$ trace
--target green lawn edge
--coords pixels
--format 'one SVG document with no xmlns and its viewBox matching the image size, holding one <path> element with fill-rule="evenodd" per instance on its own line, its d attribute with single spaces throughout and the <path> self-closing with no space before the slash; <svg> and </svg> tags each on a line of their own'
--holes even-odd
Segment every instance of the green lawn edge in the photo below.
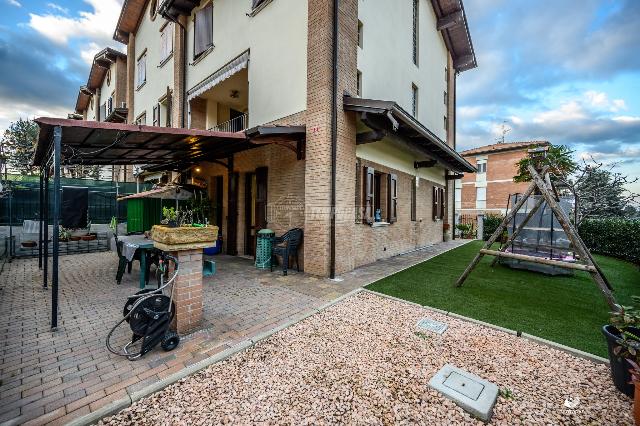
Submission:
<svg viewBox="0 0 640 426">
<path fill-rule="evenodd" d="M 573 276 L 549 276 L 533 272 L 513 269 L 500 265 L 493 268 L 489 265 L 493 257 L 485 256 L 460 289 L 453 285 L 481 247 L 483 242 L 473 241 L 368 285 L 367 289 L 403 299 L 409 301 L 455 313 L 510 329 L 527 333 L 603 357 L 607 356 L 606 344 L 601 332 L 601 327 L 609 322 L 609 309 L 598 287 L 586 272 L 578 272 Z M 604 256 L 594 255 L 613 287 L 617 303 L 630 304 L 632 294 L 640 294 L 640 271 L 637 266 L 625 261 Z"/>
</svg>

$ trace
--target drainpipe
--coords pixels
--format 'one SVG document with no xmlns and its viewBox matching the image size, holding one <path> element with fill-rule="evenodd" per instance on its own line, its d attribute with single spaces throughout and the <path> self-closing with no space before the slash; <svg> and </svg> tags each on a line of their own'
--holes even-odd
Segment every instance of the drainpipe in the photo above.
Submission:
<svg viewBox="0 0 640 426">
<path fill-rule="evenodd" d="M 457 72 L 454 68 L 453 73 L 453 129 L 452 133 L 453 141 L 453 149 L 456 150 L 456 137 L 457 107 L 456 109 L 457 101 Z M 453 182 L 453 205 L 451 211 L 451 226 L 452 240 L 455 240 L 455 217 L 456 195 L 456 190 L 455 179 Z"/>
<path fill-rule="evenodd" d="M 333 0 L 333 32 L 332 36 L 333 40 L 332 53 L 332 103 L 331 107 L 332 111 L 331 130 L 331 207 L 330 218 L 331 222 L 330 247 L 330 278 L 335 279 L 336 247 L 335 248 L 336 239 L 336 169 L 337 147 L 337 131 L 338 109 L 337 101 L 338 81 L 338 34 L 339 12 L 339 0 Z"/>
</svg>

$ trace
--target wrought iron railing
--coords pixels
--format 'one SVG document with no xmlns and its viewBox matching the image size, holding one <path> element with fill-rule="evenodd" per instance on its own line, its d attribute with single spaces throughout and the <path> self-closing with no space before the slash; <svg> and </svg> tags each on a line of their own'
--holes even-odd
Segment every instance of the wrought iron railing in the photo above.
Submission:
<svg viewBox="0 0 640 426">
<path fill-rule="evenodd" d="M 237 132 L 245 130 L 248 128 L 248 114 L 244 114 L 239 116 L 225 122 L 219 124 L 208 130 L 214 131 L 223 132 Z"/>
</svg>

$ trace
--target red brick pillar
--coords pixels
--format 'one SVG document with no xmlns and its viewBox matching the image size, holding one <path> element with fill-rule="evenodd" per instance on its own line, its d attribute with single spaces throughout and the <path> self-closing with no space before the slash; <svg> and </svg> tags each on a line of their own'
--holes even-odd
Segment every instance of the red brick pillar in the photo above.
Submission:
<svg viewBox="0 0 640 426">
<path fill-rule="evenodd" d="M 330 243 L 331 205 L 331 167 L 332 45 L 333 0 L 309 0 L 307 79 L 307 102 L 306 121 L 307 129 L 305 187 L 305 241 L 304 246 L 305 272 L 326 277 L 330 269 Z M 354 257 L 353 236 L 355 225 L 356 119 L 354 113 L 346 113 L 343 109 L 343 95 L 345 91 L 355 96 L 357 88 L 357 18 L 358 0 L 341 0 L 339 16 L 339 63 L 337 96 L 338 104 L 338 135 L 336 165 L 336 275 L 351 270 L 355 263 Z"/>
<path fill-rule="evenodd" d="M 172 253 L 178 260 L 179 264 L 179 272 L 174 285 L 174 301 L 176 309 L 176 316 L 174 320 L 173 328 L 180 334 L 184 334 L 192 331 L 199 326 L 203 315 L 202 259 L 202 249 L 196 249 L 194 250 L 185 250 Z"/>
</svg>

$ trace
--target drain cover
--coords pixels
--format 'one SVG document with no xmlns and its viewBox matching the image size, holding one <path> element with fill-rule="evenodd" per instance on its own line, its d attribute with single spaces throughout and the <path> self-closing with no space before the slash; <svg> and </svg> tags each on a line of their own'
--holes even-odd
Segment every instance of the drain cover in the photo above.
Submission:
<svg viewBox="0 0 640 426">
<path fill-rule="evenodd" d="M 429 382 L 430 386 L 441 393 L 446 397 L 452 400 L 466 411 L 483 420 L 487 421 L 491 418 L 493 406 L 494 406 L 498 395 L 498 387 L 494 384 L 487 381 L 473 374 L 460 369 L 452 365 L 448 364 L 441 368 Z"/>
<path fill-rule="evenodd" d="M 417 322 L 417 327 L 423 330 L 434 332 L 438 334 L 443 334 L 449 326 L 444 323 L 429 319 L 430 318 L 424 318 Z"/>
</svg>

